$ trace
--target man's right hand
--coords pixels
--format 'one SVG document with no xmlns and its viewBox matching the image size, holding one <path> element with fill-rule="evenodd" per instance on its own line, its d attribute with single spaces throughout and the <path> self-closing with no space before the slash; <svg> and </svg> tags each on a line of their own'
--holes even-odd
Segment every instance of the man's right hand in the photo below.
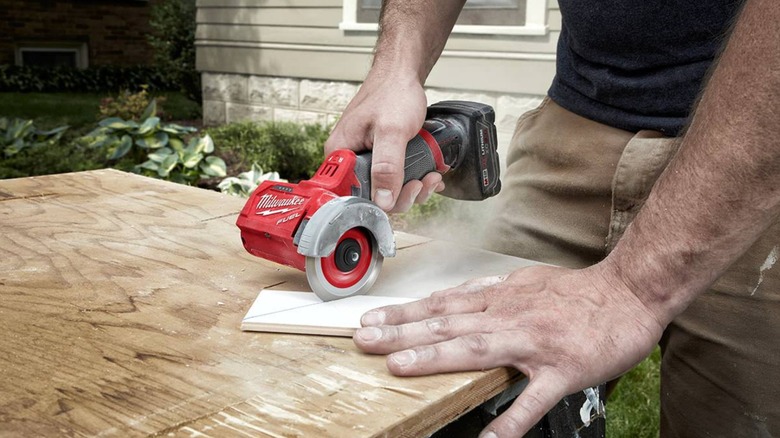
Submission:
<svg viewBox="0 0 780 438">
<path fill-rule="evenodd" d="M 432 171 L 420 181 L 411 181 L 402 187 L 406 145 L 417 133 L 422 126 L 426 115 L 426 99 L 423 87 L 415 75 L 404 75 L 395 72 L 387 73 L 374 69 L 368 76 L 357 94 L 347 107 L 325 144 L 326 155 L 336 149 L 350 149 L 358 152 L 368 150 L 373 151 L 371 175 L 372 199 L 381 209 L 390 212 L 400 212 L 408 210 L 414 202 L 423 203 L 436 191 L 444 189 L 440 174 Z"/>
</svg>

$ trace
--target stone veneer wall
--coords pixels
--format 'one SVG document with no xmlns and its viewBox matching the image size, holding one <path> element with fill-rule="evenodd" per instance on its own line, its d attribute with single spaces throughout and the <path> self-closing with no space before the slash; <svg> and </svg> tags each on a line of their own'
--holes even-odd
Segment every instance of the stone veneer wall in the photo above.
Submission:
<svg viewBox="0 0 780 438">
<path fill-rule="evenodd" d="M 359 84 L 354 83 L 232 74 L 203 73 L 203 114 L 204 124 L 210 126 L 246 120 L 263 121 L 293 121 L 303 123 L 333 124 L 358 90 Z M 477 101 L 491 105 L 496 111 L 500 144 L 507 145 L 518 117 L 525 112 L 534 108 L 541 102 L 543 96 L 533 95 L 509 95 L 494 93 L 468 92 L 455 90 L 425 89 L 429 103 L 452 99 Z"/>
</svg>

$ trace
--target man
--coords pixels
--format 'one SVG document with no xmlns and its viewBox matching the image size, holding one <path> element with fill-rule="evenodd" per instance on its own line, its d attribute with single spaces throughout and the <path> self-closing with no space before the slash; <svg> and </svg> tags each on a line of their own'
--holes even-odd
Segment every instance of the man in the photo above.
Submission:
<svg viewBox="0 0 780 438">
<path fill-rule="evenodd" d="M 556 79 L 543 106 L 520 119 L 510 150 L 494 249 L 563 266 L 528 268 L 439 293 L 421 302 L 369 311 L 354 339 L 360 349 L 386 355 L 391 373 L 406 376 L 510 366 L 528 375 L 529 385 L 505 412 L 488 425 L 481 437 L 520 437 L 564 396 L 615 378 L 643 359 L 660 340 L 662 347 L 662 436 L 780 436 L 780 276 L 775 266 L 780 248 L 780 7 L 771 0 L 748 0 L 742 5 L 714 0 L 695 2 L 589 1 L 559 0 L 563 20 Z M 373 200 L 386 211 L 403 211 L 441 187 L 440 177 L 435 173 L 401 187 L 403 147 L 422 125 L 426 103 L 422 84 L 440 54 L 464 1 L 388 0 L 383 7 L 380 36 L 372 69 L 327 142 L 326 148 L 373 149 Z"/>
</svg>

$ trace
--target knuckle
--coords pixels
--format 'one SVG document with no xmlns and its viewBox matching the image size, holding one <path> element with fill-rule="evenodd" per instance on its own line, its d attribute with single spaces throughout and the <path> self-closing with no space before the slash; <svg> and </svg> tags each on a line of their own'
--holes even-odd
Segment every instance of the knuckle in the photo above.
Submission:
<svg viewBox="0 0 780 438">
<path fill-rule="evenodd" d="M 403 170 L 401 165 L 397 163 L 387 160 L 378 160 L 372 163 L 372 167 L 371 170 L 373 178 L 388 178 L 396 176 L 402 173 Z"/>
<path fill-rule="evenodd" d="M 470 334 L 460 338 L 466 350 L 475 355 L 483 355 L 489 352 L 489 345 L 485 337 L 481 334 Z"/>
<path fill-rule="evenodd" d="M 445 337 L 449 335 L 451 331 L 451 322 L 449 318 L 434 318 L 426 321 L 426 325 L 431 334 L 436 335 L 440 337 Z"/>
<path fill-rule="evenodd" d="M 421 347 L 418 351 L 418 355 L 424 361 L 430 363 L 435 363 L 439 362 L 441 358 L 447 357 L 447 347 L 441 344 L 434 344 L 434 345 L 425 347 Z"/>
<path fill-rule="evenodd" d="M 382 118 L 380 123 L 375 124 L 374 129 L 375 135 L 383 137 L 397 137 L 401 138 L 407 136 L 407 133 L 410 131 L 412 124 L 406 117 L 394 117 L 386 115 L 382 117 Z"/>
<path fill-rule="evenodd" d="M 552 408 L 555 403 L 546 403 L 547 398 L 542 396 L 537 387 L 531 391 L 522 393 L 511 407 L 512 412 L 512 416 L 518 424 L 534 423 Z M 550 385 L 544 389 L 552 393 L 557 391 Z M 554 397 L 556 401 L 563 397 L 562 393 L 559 397 Z"/>
<path fill-rule="evenodd" d="M 387 342 L 392 342 L 396 341 L 403 336 L 403 330 L 402 326 L 385 326 L 381 328 L 382 332 L 382 338 L 381 336 L 382 341 Z"/>
<path fill-rule="evenodd" d="M 534 394 L 528 394 L 527 396 L 520 400 L 520 404 L 519 407 L 522 412 L 527 415 L 532 415 L 543 410 L 543 402 L 539 397 Z"/>
<path fill-rule="evenodd" d="M 522 433 L 523 425 L 522 420 L 514 415 L 505 415 L 503 423 L 503 428 L 508 436 L 520 436 Z"/>
<path fill-rule="evenodd" d="M 423 301 L 424 310 L 431 315 L 439 315 L 445 312 L 447 308 L 447 302 L 443 297 L 440 296 L 436 297 L 430 297 Z"/>
<path fill-rule="evenodd" d="M 443 298 L 451 295 L 452 289 L 447 289 L 445 290 L 441 290 L 433 292 L 429 297 L 432 298 L 443 299 Z"/>
</svg>

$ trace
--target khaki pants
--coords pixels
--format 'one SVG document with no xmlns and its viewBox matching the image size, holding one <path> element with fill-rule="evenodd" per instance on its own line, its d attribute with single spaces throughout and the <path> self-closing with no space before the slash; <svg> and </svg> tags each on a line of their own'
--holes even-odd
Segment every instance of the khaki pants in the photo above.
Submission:
<svg viewBox="0 0 780 438">
<path fill-rule="evenodd" d="M 676 151 L 678 142 L 653 131 L 627 132 L 577 116 L 547 99 L 537 109 L 524 115 L 518 122 L 508 156 L 499 211 L 495 216 L 486 245 L 492 250 L 553 264 L 575 268 L 591 265 L 604 258 L 641 207 L 654 183 Z M 780 436 L 780 267 L 774 266 L 780 256 L 780 223 L 775 223 L 719 280 L 668 327 L 662 339 L 661 429 L 663 437 L 759 437 Z"/>
</svg>

